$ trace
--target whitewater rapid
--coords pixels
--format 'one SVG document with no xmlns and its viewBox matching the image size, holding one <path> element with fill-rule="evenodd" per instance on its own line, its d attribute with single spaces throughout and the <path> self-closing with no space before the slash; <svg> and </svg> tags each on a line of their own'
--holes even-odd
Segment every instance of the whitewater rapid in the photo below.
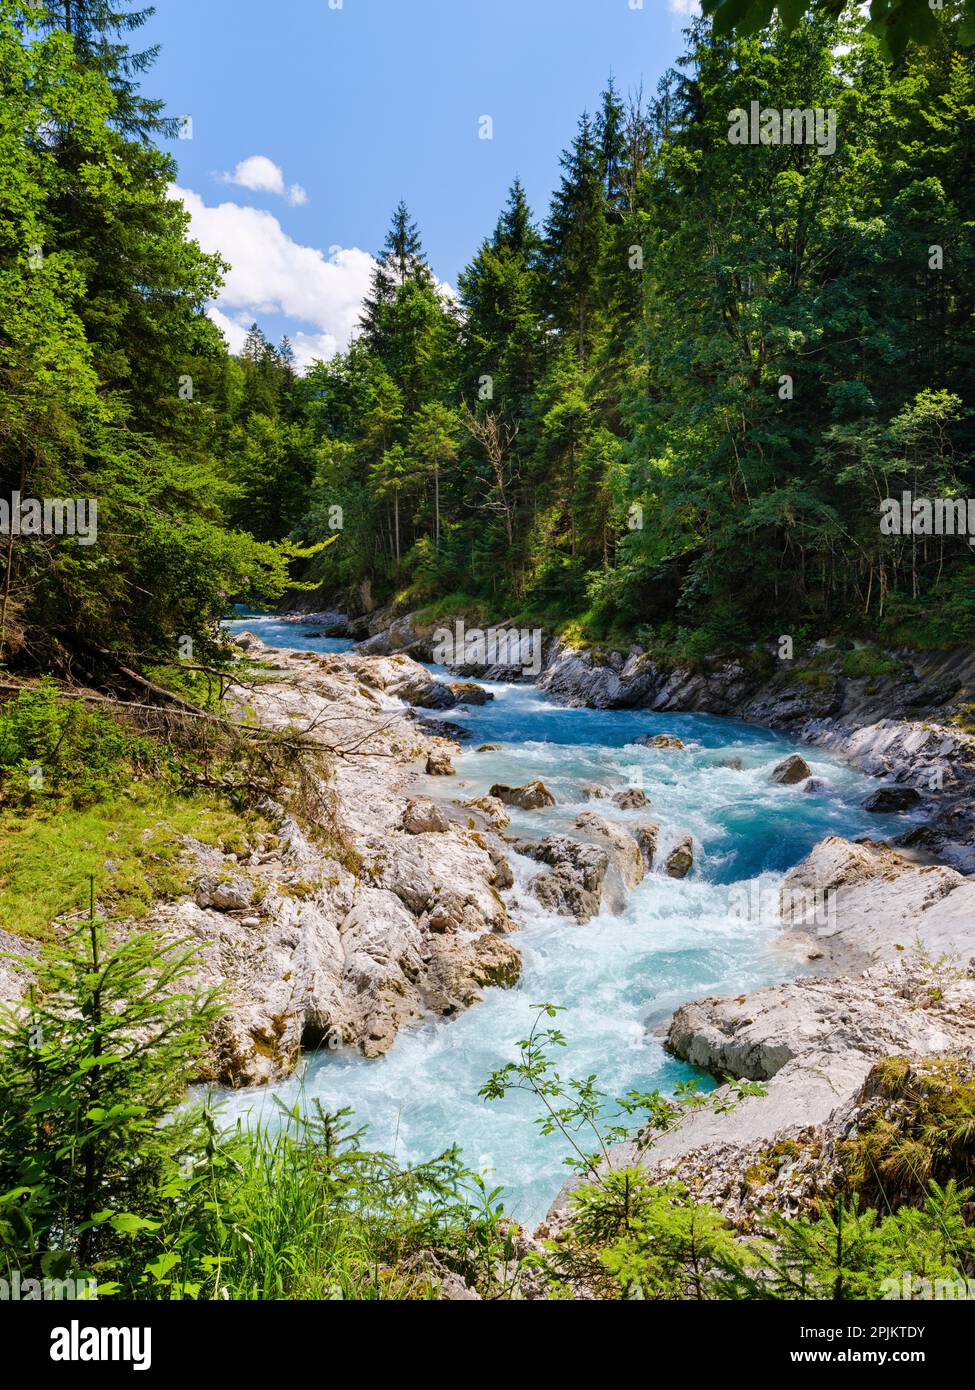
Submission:
<svg viewBox="0 0 975 1390">
<path fill-rule="evenodd" d="M 454 708 L 447 716 L 472 732 L 455 761 L 457 778 L 426 778 L 428 795 L 461 799 L 485 793 L 494 782 L 518 784 L 541 777 L 558 802 L 547 811 L 512 812 L 511 832 L 536 838 L 570 829 L 584 808 L 631 826 L 651 820 L 661 825 L 661 861 L 680 831 L 693 834 L 696 865 L 685 881 L 652 873 L 632 892 L 621 915 L 602 914 L 584 926 L 546 912 L 523 889 L 538 864 L 513 854 L 515 913 L 526 925 L 513 939 L 525 961 L 518 988 L 487 990 L 484 1002 L 452 1020 L 433 1020 L 401 1035 L 385 1058 L 369 1061 L 352 1052 L 311 1054 L 295 1077 L 271 1089 L 225 1093 L 228 1116 L 272 1119 L 274 1097 L 316 1099 L 329 1111 L 350 1106 L 371 1147 L 388 1149 L 404 1162 L 422 1162 L 458 1142 L 468 1164 L 504 1190 L 505 1210 L 525 1223 L 539 1219 L 566 1177 L 564 1140 L 540 1135 L 531 1122 L 537 1110 L 527 1095 L 487 1104 L 477 1093 L 491 1071 L 517 1058 L 517 1040 L 528 1034 L 538 1002 L 564 1005 L 558 1024 L 570 1044 L 557 1057 L 563 1076 L 596 1076 L 609 1096 L 658 1088 L 669 1094 L 678 1082 L 700 1074 L 664 1053 L 658 1032 L 678 1004 L 703 995 L 738 994 L 802 973 L 806 963 L 776 945 L 779 921 L 740 911 L 758 879 L 766 904 L 786 872 L 826 835 L 886 835 L 904 828 L 902 817 L 869 815 L 860 804 L 874 782 L 824 752 L 801 749 L 824 790 L 812 793 L 770 782 L 771 769 L 797 745 L 768 730 L 708 715 L 569 709 L 556 705 L 531 686 L 480 682 L 496 697 L 485 706 Z M 308 624 L 247 616 L 227 625 L 233 631 L 250 630 L 272 645 L 301 650 L 340 651 L 351 643 L 307 636 Z M 640 784 L 651 802 L 643 811 L 619 811 L 608 800 L 588 801 L 581 788 L 588 782 L 614 791 Z M 632 739 L 645 732 L 679 736 L 686 747 L 667 751 L 634 746 Z M 476 753 L 481 743 L 500 743 L 498 751 Z M 740 770 L 721 763 L 740 759 Z"/>
</svg>

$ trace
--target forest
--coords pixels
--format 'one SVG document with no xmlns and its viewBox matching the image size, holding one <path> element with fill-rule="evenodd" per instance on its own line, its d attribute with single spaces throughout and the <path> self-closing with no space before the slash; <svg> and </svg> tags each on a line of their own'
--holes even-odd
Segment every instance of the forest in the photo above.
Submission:
<svg viewBox="0 0 975 1390">
<path fill-rule="evenodd" d="M 860 16 L 819 14 L 748 37 L 715 37 L 707 18 L 692 22 L 684 55 L 653 93 L 620 94 L 612 80 L 580 119 L 548 210 L 531 210 L 519 181 L 452 291 L 438 280 L 405 202 L 395 209 L 356 336 L 346 351 L 297 375 L 288 341 L 273 346 L 256 326 L 235 358 L 203 311 L 226 269 L 188 238 L 186 213 L 167 193 L 176 165 L 164 148 L 174 122 L 139 87 L 154 55 L 129 46 L 143 16 L 83 0 L 68 35 L 58 6 L 35 34 L 31 8 L 5 0 L 0 35 L 2 219 L 0 258 L 0 449 L 6 494 L 98 499 L 99 545 L 7 536 L 2 611 L 4 657 L 29 666 L 96 673 L 114 660 L 168 661 L 180 636 L 212 652 L 228 600 L 275 602 L 298 580 L 313 587 L 317 606 L 393 602 L 402 610 L 439 603 L 543 622 L 597 640 L 656 640 L 717 652 L 775 631 L 867 633 L 904 646 L 951 644 L 975 634 L 971 550 L 960 536 L 886 535 L 879 524 L 886 497 L 963 498 L 972 483 L 973 140 L 975 69 L 946 5 L 934 40 L 891 66 Z M 765 106 L 834 112 L 836 151 L 826 155 L 814 143 L 741 145 L 728 138 L 733 116 L 760 95 Z"/>
</svg>

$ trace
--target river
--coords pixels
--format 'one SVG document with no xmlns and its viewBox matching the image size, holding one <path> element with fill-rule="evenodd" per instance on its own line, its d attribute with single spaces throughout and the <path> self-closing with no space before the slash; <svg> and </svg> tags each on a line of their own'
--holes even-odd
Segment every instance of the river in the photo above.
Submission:
<svg viewBox="0 0 975 1390">
<path fill-rule="evenodd" d="M 541 1138 L 531 1121 L 536 1109 L 527 1095 L 487 1104 L 477 1093 L 490 1071 L 517 1057 L 516 1043 L 532 1026 L 533 1005 L 546 1000 L 566 1007 L 558 1022 L 569 1043 L 557 1056 L 563 1076 L 595 1075 L 609 1096 L 658 1088 L 665 1092 L 697 1072 L 665 1054 L 657 1030 L 679 1003 L 708 994 L 739 994 L 801 973 L 809 967 L 774 944 L 780 927 L 770 911 L 742 916 L 741 903 L 754 900 L 757 879 L 766 903 L 786 872 L 827 835 L 891 835 L 904 828 L 905 817 L 870 815 L 859 805 L 875 782 L 819 750 L 800 750 L 825 788 L 816 794 L 770 782 L 771 768 L 798 745 L 772 731 L 709 715 L 572 709 L 559 706 L 529 685 L 481 683 L 495 695 L 488 705 L 448 710 L 449 720 L 469 726 L 473 737 L 455 761 L 458 777 L 425 779 L 430 796 L 467 797 L 485 792 L 494 783 L 543 779 L 559 803 L 548 811 L 513 812 L 511 831 L 536 837 L 570 828 L 581 810 L 590 809 L 629 825 L 649 820 L 660 823 L 663 851 L 683 831 L 694 835 L 696 865 L 685 881 L 651 873 L 631 895 L 621 916 L 604 914 L 583 926 L 546 912 L 521 890 L 538 864 L 512 856 L 524 929 L 513 937 L 525 960 L 522 980 L 515 990 L 489 989 L 483 1002 L 453 1020 L 436 1020 L 401 1035 L 385 1058 L 369 1061 L 352 1052 L 312 1054 L 296 1076 L 272 1091 L 289 1102 L 301 1091 L 332 1111 L 347 1105 L 368 1129 L 368 1144 L 395 1152 L 400 1161 L 421 1161 L 458 1142 L 468 1163 L 505 1191 L 505 1210 L 527 1224 L 539 1219 L 565 1179 L 565 1143 L 556 1135 Z M 247 616 L 227 625 L 234 631 L 251 630 L 271 644 L 300 650 L 341 651 L 351 643 L 306 636 L 310 624 Z M 609 801 L 585 801 L 579 784 L 596 782 L 613 790 L 642 784 L 652 804 L 642 811 L 618 811 Z M 271 1116 L 271 1090 L 225 1093 L 230 1115 Z M 633 746 L 632 739 L 645 732 L 676 734 L 686 747 L 664 751 Z M 500 743 L 498 752 L 476 753 L 478 743 Z M 739 758 L 741 770 L 718 765 Z"/>
</svg>

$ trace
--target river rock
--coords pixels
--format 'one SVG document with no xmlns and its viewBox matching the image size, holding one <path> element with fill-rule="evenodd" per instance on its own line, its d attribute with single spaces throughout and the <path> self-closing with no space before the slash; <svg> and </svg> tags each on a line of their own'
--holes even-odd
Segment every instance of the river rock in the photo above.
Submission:
<svg viewBox="0 0 975 1390">
<path fill-rule="evenodd" d="M 877 789 L 863 802 L 863 808 L 869 812 L 880 813 L 891 813 L 909 811 L 921 803 L 921 795 L 911 786 L 890 786 Z"/>
<path fill-rule="evenodd" d="M 510 823 L 510 819 L 505 810 L 504 803 L 497 797 L 486 795 L 481 797 L 468 800 L 461 803 L 464 807 L 479 812 L 495 829 L 500 830 L 506 828 Z"/>
<path fill-rule="evenodd" d="M 390 688 L 390 694 L 415 707 L 444 710 L 457 704 L 457 697 L 447 685 L 427 677 L 423 678 L 409 677 Z"/>
<path fill-rule="evenodd" d="M 490 819 L 478 811 L 479 826 L 469 829 L 470 813 L 457 815 L 417 794 L 418 769 L 445 751 L 385 699 L 404 677 L 423 670 L 406 655 L 367 658 L 354 653 L 310 655 L 269 649 L 255 639 L 254 654 L 272 669 L 276 679 L 230 693 L 267 728 L 309 728 L 330 745 L 355 749 L 355 756 L 337 759 L 317 804 L 314 836 L 270 798 L 260 808 L 273 825 L 235 858 L 188 838 L 196 895 L 152 905 L 147 921 L 179 938 L 195 938 L 200 956 L 194 986 L 224 988 L 228 1013 L 213 1030 L 199 1078 L 243 1087 L 278 1081 L 292 1070 L 304 1051 L 353 1046 L 372 1058 L 383 1055 L 402 1028 L 476 1004 L 488 986 L 511 984 L 518 971 L 518 949 L 505 938 L 515 925 L 498 891 L 512 884 L 511 869 Z M 10 973 L 0 966 L 0 994 Z"/>
<path fill-rule="evenodd" d="M 625 889 L 632 890 L 641 882 L 645 874 L 644 859 L 638 842 L 626 829 L 591 811 L 583 811 L 577 818 L 575 824 L 577 828 L 584 831 L 606 850 L 612 864 L 618 869 Z"/>
<path fill-rule="evenodd" d="M 771 780 L 782 785 L 792 785 L 803 781 L 812 775 L 811 769 L 805 760 L 798 754 L 792 754 L 776 766 L 771 773 Z"/>
<path fill-rule="evenodd" d="M 482 706 L 495 699 L 494 693 L 474 683 L 451 683 L 449 688 L 459 702 L 470 705 Z"/>
<path fill-rule="evenodd" d="M 607 851 L 594 845 L 585 844 L 566 836 L 551 836 L 536 845 L 527 847 L 527 852 L 538 861 L 552 866 L 552 872 L 543 874 L 533 880 L 529 886 L 532 893 L 549 910 L 573 917 L 580 922 L 586 922 L 599 913 L 603 886 L 610 863 Z"/>
<path fill-rule="evenodd" d="M 975 881 L 943 865 L 917 866 L 887 844 L 866 840 L 852 842 L 841 837 L 828 837 L 783 879 L 782 892 L 799 901 L 806 897 L 816 918 L 815 940 L 838 969 L 862 968 L 874 961 L 895 962 L 919 949 L 935 959 L 946 953 L 967 960 L 975 951 Z"/>
<path fill-rule="evenodd" d="M 665 863 L 665 871 L 667 876 L 678 879 L 685 879 L 693 864 L 693 842 L 690 835 L 684 835 L 668 853 Z"/>
<path fill-rule="evenodd" d="M 442 751 L 433 751 L 428 755 L 425 767 L 427 775 L 434 776 L 456 776 L 456 771 L 448 754 Z"/>
<path fill-rule="evenodd" d="M 485 743 L 478 746 L 475 750 L 477 753 L 500 751 L 502 745 L 494 743 Z"/>
<path fill-rule="evenodd" d="M 607 788 L 601 785 L 593 783 L 582 783 L 579 788 L 582 797 L 587 800 L 597 800 L 610 799 L 611 794 Z"/>
<path fill-rule="evenodd" d="M 623 810 L 645 808 L 649 803 L 649 799 L 641 788 L 628 788 L 627 790 L 614 794 L 611 799 L 614 805 Z"/>
<path fill-rule="evenodd" d="M 194 884 L 194 898 L 198 906 L 224 912 L 236 912 L 245 911 L 252 906 L 255 894 L 255 884 L 250 879 L 237 875 L 225 878 L 218 877 L 212 874 L 203 874 Z"/>
<path fill-rule="evenodd" d="M 658 824 L 649 822 L 638 825 L 633 831 L 633 835 L 638 845 L 647 871 L 652 870 L 656 852 L 660 829 Z"/>
<path fill-rule="evenodd" d="M 410 834 L 443 833 L 447 831 L 449 823 L 441 807 L 428 798 L 417 798 L 408 800 L 402 821 L 404 830 Z"/>
<path fill-rule="evenodd" d="M 638 646 L 631 647 L 628 653 L 611 652 L 598 662 L 591 652 L 574 648 L 559 639 L 547 647 L 545 666 L 538 682 L 539 687 L 561 703 L 602 709 L 631 708 L 649 704 L 658 686 L 660 677 L 648 655 Z"/>
<path fill-rule="evenodd" d="M 489 795 L 506 804 L 525 810 L 540 809 L 556 805 L 554 797 L 540 780 L 535 780 L 523 786 L 515 787 L 497 783 L 491 787 Z"/>
<path fill-rule="evenodd" d="M 675 736 L 662 734 L 655 735 L 645 734 L 639 736 L 632 741 L 635 745 L 658 749 L 670 749 L 679 750 L 685 747 L 684 742 Z"/>
<path fill-rule="evenodd" d="M 487 934 L 472 942 L 454 943 L 431 942 L 430 955 L 433 980 L 427 987 L 427 1000 L 438 1014 L 448 1016 L 482 1001 L 484 987 L 512 988 L 518 982 L 521 972 L 521 957 L 512 945 L 500 936 Z"/>
</svg>

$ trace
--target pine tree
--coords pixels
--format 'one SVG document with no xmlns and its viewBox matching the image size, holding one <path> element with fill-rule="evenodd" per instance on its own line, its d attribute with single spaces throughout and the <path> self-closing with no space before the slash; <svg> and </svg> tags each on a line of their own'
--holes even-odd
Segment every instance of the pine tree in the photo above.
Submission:
<svg viewBox="0 0 975 1390">
<path fill-rule="evenodd" d="M 72 36 L 76 57 L 83 65 L 101 72 L 110 82 L 116 97 L 116 109 L 112 120 L 124 133 L 147 139 L 154 135 L 175 136 L 179 125 L 178 118 L 163 117 L 164 102 L 140 96 L 137 78 L 153 67 L 160 48 L 156 45 L 140 52 L 130 52 L 122 38 L 142 27 L 156 13 L 153 5 L 131 11 L 107 0 L 47 0 L 38 25 L 43 30 L 62 29 Z"/>
<path fill-rule="evenodd" d="M 544 268 L 547 296 L 551 314 L 559 330 L 574 335 L 579 361 L 584 363 L 590 351 L 599 267 L 607 231 L 603 154 L 599 140 L 599 133 L 588 114 L 584 112 L 575 141 L 561 159 L 563 174 L 560 187 L 554 198 L 545 231 Z"/>
<path fill-rule="evenodd" d="M 616 211 L 625 207 L 625 166 L 627 154 L 627 126 L 626 111 L 620 99 L 612 75 L 601 98 L 602 104 L 597 123 L 597 134 L 604 193 L 608 207 Z"/>
<path fill-rule="evenodd" d="M 370 291 L 364 302 L 360 322 L 365 338 L 370 342 L 377 342 L 382 334 L 384 311 L 394 304 L 398 289 L 412 282 L 425 287 L 433 285 L 433 277 L 425 259 L 418 229 L 402 200 L 395 210 L 390 228 L 373 274 Z"/>
<path fill-rule="evenodd" d="M 519 417 L 524 412 L 539 373 L 543 352 L 543 339 L 538 320 L 537 302 L 539 294 L 537 265 L 542 243 L 532 219 L 521 182 L 516 178 L 490 241 L 485 241 L 472 262 L 459 276 L 458 287 L 465 315 L 463 330 L 463 393 L 477 395 L 483 378 L 491 378 L 493 399 Z"/>
</svg>

